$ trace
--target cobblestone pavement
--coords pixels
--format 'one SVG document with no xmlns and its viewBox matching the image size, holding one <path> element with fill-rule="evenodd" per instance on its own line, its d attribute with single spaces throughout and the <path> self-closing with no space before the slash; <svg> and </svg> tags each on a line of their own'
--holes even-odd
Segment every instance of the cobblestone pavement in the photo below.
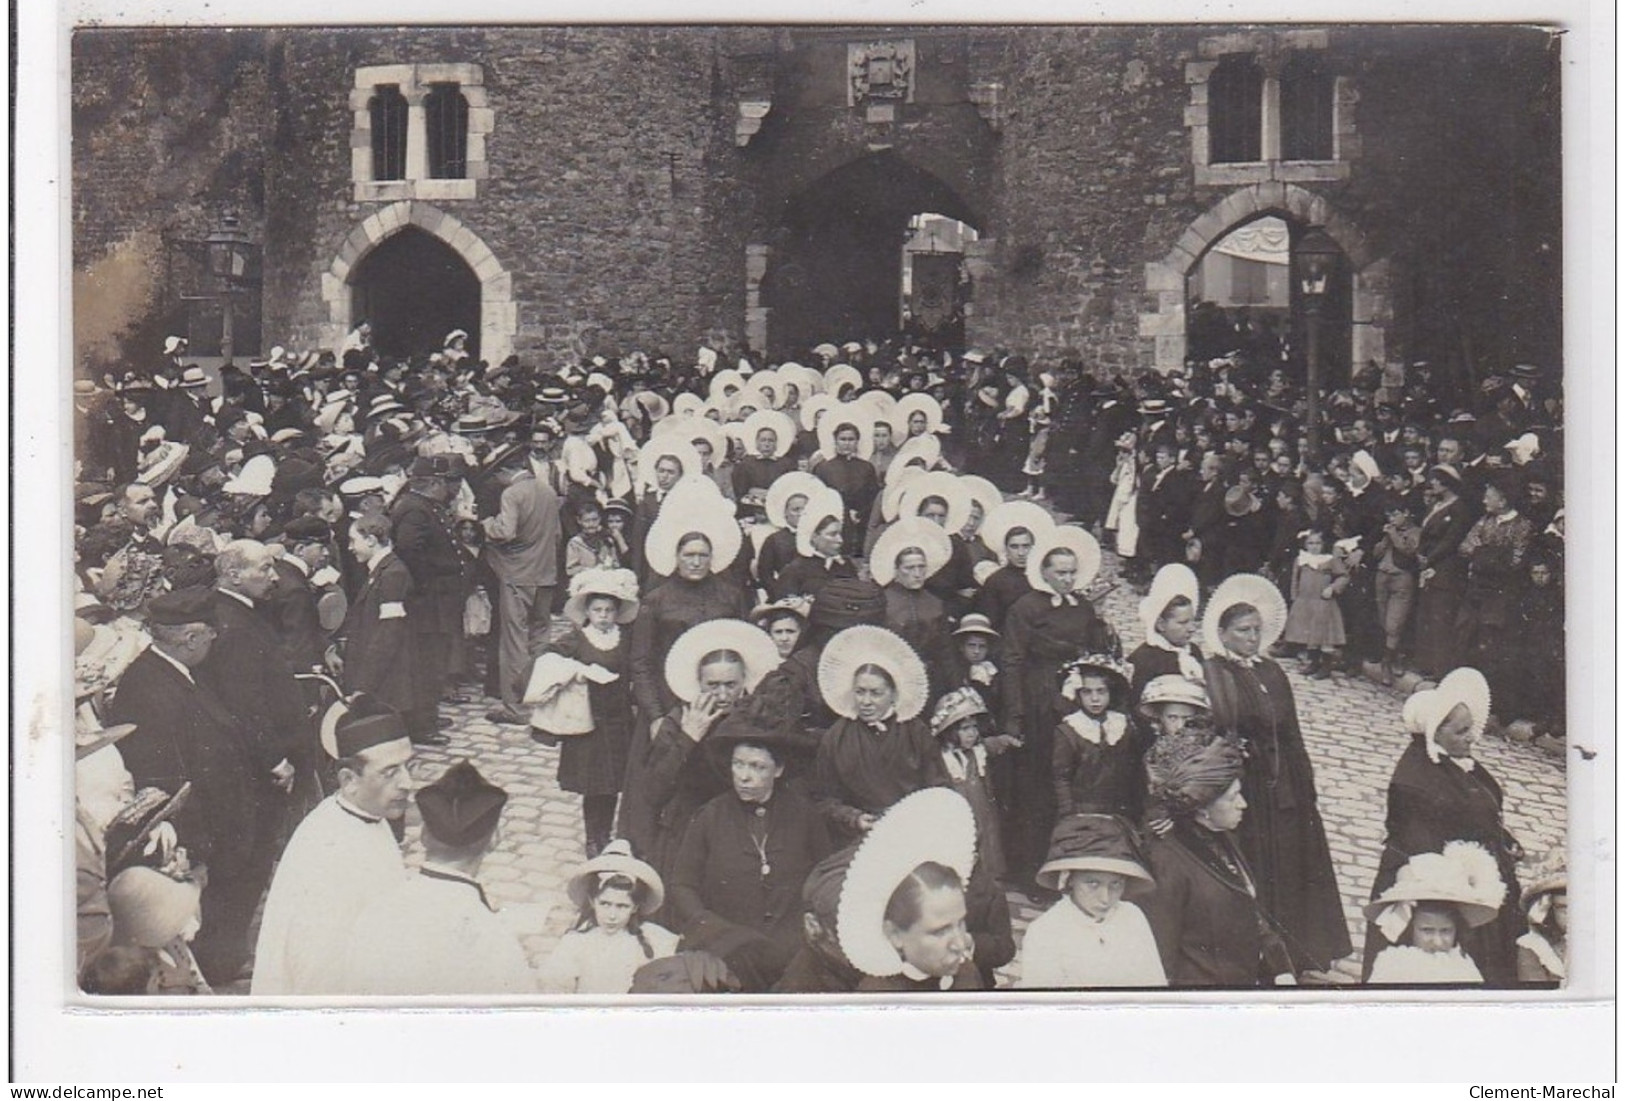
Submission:
<svg viewBox="0 0 1625 1101">
<path fill-rule="evenodd" d="M 584 856 L 579 797 L 560 790 L 556 783 L 557 751 L 532 742 L 525 728 L 492 724 L 483 717 L 491 701 L 479 700 L 442 709 L 453 721 L 450 747 L 422 750 L 424 780 L 433 779 L 455 758 L 470 757 L 487 777 L 510 791 L 500 850 L 488 857 L 481 875 L 492 897 L 516 925 L 531 961 L 539 966 L 569 926 L 574 912 L 564 892 L 566 880 Z M 1320 682 L 1300 675 L 1295 661 L 1285 660 L 1316 774 L 1317 788 L 1354 945 L 1363 944 L 1364 920 L 1359 908 L 1368 898 L 1382 844 L 1387 781 L 1408 740 L 1400 725 L 1401 692 L 1342 675 Z M 1486 735 L 1474 755 L 1504 787 L 1506 824 L 1533 857 L 1564 841 L 1567 809 L 1563 763 L 1534 747 Z M 1121 635 L 1126 652 L 1142 641 L 1136 610 L 1140 593 L 1121 582 L 1097 605 Z M 1009 896 L 1018 934 L 1040 912 L 1021 895 Z M 1342 976 L 1358 979 L 1358 954 L 1335 967 Z M 1019 961 L 999 974 L 1001 986 L 1017 978 Z M 1102 577 L 1116 580 L 1115 560 L 1108 551 Z"/>
</svg>

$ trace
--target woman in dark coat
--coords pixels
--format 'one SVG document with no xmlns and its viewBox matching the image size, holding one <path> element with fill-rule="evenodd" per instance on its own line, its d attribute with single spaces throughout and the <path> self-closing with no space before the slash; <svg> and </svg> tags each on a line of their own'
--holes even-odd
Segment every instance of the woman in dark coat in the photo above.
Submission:
<svg viewBox="0 0 1625 1101">
<path fill-rule="evenodd" d="M 1157 888 L 1139 902 L 1152 930 L 1171 987 L 1212 986 L 1254 987 L 1271 984 L 1275 977 L 1294 974 L 1293 963 L 1261 902 L 1257 879 L 1233 834 L 1249 806 L 1242 792 L 1243 755 L 1240 746 L 1224 738 L 1212 739 L 1204 724 L 1202 731 L 1164 737 L 1155 744 L 1147 760 L 1153 816 L 1173 822 L 1172 830 L 1150 838 L 1146 849 Z"/>
<path fill-rule="evenodd" d="M 1249 810 L 1237 837 L 1255 874 L 1261 904 L 1279 923 L 1298 970 L 1326 971 L 1333 961 L 1351 954 L 1352 946 L 1317 800 L 1313 770 L 1299 725 L 1294 696 L 1283 669 L 1263 654 L 1279 635 L 1285 616 L 1284 600 L 1269 582 L 1256 575 L 1239 575 L 1224 582 L 1211 598 L 1204 621 L 1208 657 L 1204 668 L 1214 723 L 1226 735 L 1243 740 L 1248 750 L 1242 788 Z"/>
<path fill-rule="evenodd" d="M 1027 502 L 1014 501 L 998 506 L 985 518 L 980 533 L 984 545 L 999 554 L 1004 564 L 987 576 L 973 602 L 973 610 L 987 617 L 993 630 L 1002 632 L 1006 615 L 1017 600 L 1034 590 L 1027 576 L 1027 564 L 1039 532 L 1047 529 L 1051 522 L 1040 507 Z"/>
<path fill-rule="evenodd" d="M 1436 689 L 1415 694 L 1406 701 L 1403 718 L 1413 740 L 1398 761 L 1388 789 L 1386 841 L 1372 888 L 1373 901 L 1394 884 L 1400 870 L 1413 855 L 1441 852 L 1452 841 L 1475 841 L 1495 857 L 1507 893 L 1497 917 L 1485 925 L 1460 931 L 1460 946 L 1474 959 L 1488 986 L 1510 986 L 1516 982 L 1517 938 L 1525 931 L 1516 872 L 1521 849 L 1503 825 L 1503 792 L 1493 777 L 1469 755 L 1473 742 L 1483 729 L 1490 711 L 1490 689 L 1479 671 L 1463 667 L 1448 674 Z M 1362 978 L 1369 978 L 1375 956 L 1388 945 L 1374 924 L 1368 926 Z"/>
<path fill-rule="evenodd" d="M 740 547 L 739 527 L 732 516 L 720 511 L 714 515 L 696 515 L 668 525 L 658 523 L 646 540 L 647 559 L 657 575 L 669 572 L 669 578 L 656 584 L 645 598 L 631 634 L 631 685 L 642 723 L 649 725 L 672 710 L 677 701 L 664 680 L 665 657 L 676 639 L 693 625 L 714 619 L 744 618 L 752 605 L 742 585 L 727 573 Z"/>
<path fill-rule="evenodd" d="M 1083 654 L 1112 652 L 1117 644 L 1115 634 L 1081 594 L 1098 572 L 1099 550 L 1092 537 L 1078 528 L 1064 527 L 1042 534 L 1028 562 L 1029 580 L 1036 590 L 1019 599 L 1010 609 L 1004 629 L 1004 713 L 1001 732 L 1021 739 L 1014 751 L 1016 827 L 1006 839 L 1012 881 L 1029 885 L 1047 854 L 1055 813 L 1055 796 L 1052 778 L 1053 739 L 1058 721 L 1060 667 Z"/>
<path fill-rule="evenodd" d="M 692 818 L 679 849 L 671 880 L 672 910 L 686 950 L 706 950 L 724 959 L 747 992 L 764 992 L 773 986 L 803 942 L 801 888 L 815 865 L 833 850 L 825 822 L 805 793 L 781 782 L 796 739 L 738 711 L 711 733 L 707 745 L 730 778 L 731 790 L 710 801 Z"/>
<path fill-rule="evenodd" d="M 1415 626 L 1415 654 L 1418 667 L 1427 675 L 1438 676 L 1457 665 L 1462 655 L 1462 632 L 1461 615 L 1467 587 L 1467 561 L 1459 551 L 1473 523 L 1470 508 L 1460 497 L 1462 478 L 1450 467 L 1435 467 L 1430 471 L 1422 494 L 1430 508 L 1422 522 L 1417 556 L 1419 585 Z"/>
</svg>

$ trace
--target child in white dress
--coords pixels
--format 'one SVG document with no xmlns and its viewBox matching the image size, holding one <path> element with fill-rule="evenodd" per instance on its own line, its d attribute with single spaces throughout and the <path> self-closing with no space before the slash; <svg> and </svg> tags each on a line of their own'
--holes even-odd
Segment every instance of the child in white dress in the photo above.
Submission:
<svg viewBox="0 0 1625 1101">
<path fill-rule="evenodd" d="M 1365 908 L 1367 916 L 1390 942 L 1375 958 L 1369 980 L 1370 984 L 1481 984 L 1485 981 L 1477 965 L 1459 944 L 1462 932 L 1495 919 L 1507 890 L 1493 856 L 1474 842 L 1450 842 L 1441 853 L 1423 853 L 1412 857 L 1400 870 L 1393 886 Z"/>
<path fill-rule="evenodd" d="M 610 842 L 599 855 L 586 863 L 568 883 L 568 892 L 581 913 L 574 927 L 563 937 L 542 970 L 541 986 L 544 993 L 625 995 L 630 991 L 635 973 L 648 962 L 677 954 L 679 936 L 643 918 L 659 909 L 664 899 L 664 884 L 653 868 L 632 856 L 629 843 L 620 839 Z"/>
</svg>

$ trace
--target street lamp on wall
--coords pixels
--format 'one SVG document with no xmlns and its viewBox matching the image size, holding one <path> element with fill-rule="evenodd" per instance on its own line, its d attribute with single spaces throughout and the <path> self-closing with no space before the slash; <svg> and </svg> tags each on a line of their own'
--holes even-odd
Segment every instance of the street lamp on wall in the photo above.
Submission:
<svg viewBox="0 0 1625 1101">
<path fill-rule="evenodd" d="M 1297 282 L 1305 312 L 1307 343 L 1307 376 L 1306 380 L 1308 435 L 1312 456 L 1318 458 L 1320 453 L 1321 324 L 1323 308 L 1335 268 L 1342 256 L 1342 251 L 1334 240 L 1320 226 L 1311 226 L 1293 246 L 1292 252 Z"/>
<path fill-rule="evenodd" d="M 218 279 L 222 309 L 221 355 L 226 363 L 232 363 L 234 351 L 234 297 L 239 291 L 248 271 L 252 238 L 241 228 L 239 217 L 234 212 L 228 211 L 222 215 L 220 225 L 205 238 L 210 271 Z"/>
</svg>

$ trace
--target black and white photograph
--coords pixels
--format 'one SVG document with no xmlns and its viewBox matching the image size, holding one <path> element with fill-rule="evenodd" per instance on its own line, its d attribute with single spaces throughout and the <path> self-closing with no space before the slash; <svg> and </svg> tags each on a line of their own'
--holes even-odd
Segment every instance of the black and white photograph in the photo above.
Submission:
<svg viewBox="0 0 1625 1101">
<path fill-rule="evenodd" d="M 1612 528 L 1612 474 L 1577 456 L 1564 401 L 1577 371 L 1613 372 L 1571 329 L 1564 28 L 1554 23 L 1064 22 L 277 25 L 258 23 L 66 26 L 62 393 L 63 634 L 71 637 L 71 690 L 32 747 L 64 761 L 60 884 L 73 883 L 61 997 L 91 1011 L 457 1003 L 470 1006 L 1085 1001 L 1544 1002 L 1608 987 L 1612 866 L 1597 872 L 1599 818 L 1571 824 L 1576 774 L 1612 799 L 1612 642 L 1581 722 L 1569 608 L 1605 594 L 1574 574 L 1567 490 L 1584 478 L 1593 540 Z"/>
</svg>

